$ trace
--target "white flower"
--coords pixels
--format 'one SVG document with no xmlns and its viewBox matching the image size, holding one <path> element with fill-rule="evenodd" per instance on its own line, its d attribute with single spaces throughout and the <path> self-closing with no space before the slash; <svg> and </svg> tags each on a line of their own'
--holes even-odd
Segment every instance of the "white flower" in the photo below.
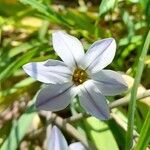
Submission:
<svg viewBox="0 0 150 150">
<path fill-rule="evenodd" d="M 51 150 L 86 150 L 83 145 L 79 142 L 77 142 L 73 143 L 68 146 L 67 142 L 65 138 L 59 129 L 55 126 L 54 125 L 51 131 L 51 133 L 48 139 L 48 148 L 46 149 Z"/>
<path fill-rule="evenodd" d="M 96 41 L 89 49 L 85 55 L 82 45 L 78 39 L 63 32 L 57 31 L 52 34 L 52 40 L 54 49 L 63 61 L 49 59 L 49 60 L 42 62 L 35 62 L 29 63 L 23 66 L 26 73 L 37 80 L 49 84 L 40 91 L 37 97 L 36 105 L 37 109 L 41 110 L 58 111 L 63 109 L 67 107 L 72 99 L 77 95 L 79 96 L 81 106 L 88 112 L 99 119 L 104 120 L 108 119 L 110 116 L 109 110 L 105 96 L 113 96 L 121 93 L 126 90 L 127 90 L 127 86 L 120 74 L 116 72 L 109 70 L 101 70 L 105 67 L 111 63 L 115 55 L 116 47 L 116 43 L 113 38 L 109 38 L 101 40 Z"/>
</svg>

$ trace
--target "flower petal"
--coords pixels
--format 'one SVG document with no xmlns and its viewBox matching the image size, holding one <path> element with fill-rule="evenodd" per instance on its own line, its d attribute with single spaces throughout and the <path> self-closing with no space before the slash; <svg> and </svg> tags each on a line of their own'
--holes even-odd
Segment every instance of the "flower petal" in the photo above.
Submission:
<svg viewBox="0 0 150 150">
<path fill-rule="evenodd" d="M 97 41 L 94 43 L 92 45 L 87 52 L 85 56 L 81 62 L 81 65 L 83 68 L 91 70 L 92 73 L 95 73 L 99 71 L 111 63 L 115 55 L 116 47 L 116 43 L 114 39 L 112 38 L 109 38 L 105 39 Z"/>
<path fill-rule="evenodd" d="M 54 49 L 60 57 L 65 63 L 67 65 L 71 67 L 76 67 L 78 62 L 83 58 L 84 54 L 84 50 L 82 45 L 80 41 L 76 38 L 63 32 L 59 31 L 52 33 L 52 37 L 53 45 Z"/>
<path fill-rule="evenodd" d="M 112 96 L 120 94 L 125 91 L 127 90 L 127 85 L 121 75 L 121 74 L 118 73 L 114 71 L 110 70 L 101 70 L 101 71 L 95 74 L 94 73 L 92 77 L 94 81 L 95 86 L 96 85 L 103 95 Z"/>
<path fill-rule="evenodd" d="M 52 129 L 51 135 L 49 140 L 48 141 L 48 150 L 68 150 L 68 146 L 67 142 L 65 138 L 59 129 L 58 129 L 55 125 Z"/>
<path fill-rule="evenodd" d="M 84 85 L 82 89 L 81 88 L 81 93 L 79 94 L 80 102 L 81 106 L 88 112 L 92 115 L 101 120 L 105 120 L 109 119 L 110 115 L 109 113 L 109 109 L 107 104 L 106 99 L 100 92 L 96 87 L 95 85 L 90 82 L 87 81 Z"/>
<path fill-rule="evenodd" d="M 50 83 L 54 84 L 58 83 L 58 84 L 62 83 L 67 82 L 70 80 L 71 76 L 71 70 L 69 70 L 63 62 L 57 60 L 53 60 L 49 59 L 49 60 L 42 62 L 34 62 L 26 64 L 23 67 L 24 71 L 29 75 L 39 81 L 46 83 Z"/>
<path fill-rule="evenodd" d="M 86 150 L 84 146 L 79 142 L 76 142 L 69 145 L 69 150 Z"/>
<path fill-rule="evenodd" d="M 54 111 L 58 111 L 63 109 L 67 107 L 69 104 L 72 98 L 74 98 L 75 94 L 75 92 L 72 92 L 72 89 L 73 85 L 66 83 L 67 84 L 63 84 L 49 85 L 42 89 L 39 93 L 37 97 L 36 104 L 37 109 L 42 110 Z"/>
</svg>

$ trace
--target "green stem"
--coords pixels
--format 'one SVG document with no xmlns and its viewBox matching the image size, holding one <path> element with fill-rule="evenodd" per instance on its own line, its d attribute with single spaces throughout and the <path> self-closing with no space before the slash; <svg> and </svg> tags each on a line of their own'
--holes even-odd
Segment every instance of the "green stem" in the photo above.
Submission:
<svg viewBox="0 0 150 150">
<path fill-rule="evenodd" d="M 144 44 L 139 60 L 137 68 L 137 70 L 136 74 L 135 79 L 131 93 L 131 97 L 129 105 L 128 120 L 128 127 L 126 139 L 126 150 L 130 150 L 132 148 L 133 142 L 133 135 L 134 119 L 136 107 L 136 101 L 137 91 L 141 78 L 144 67 L 144 59 L 147 53 L 149 46 L 150 42 L 149 38 L 150 40 L 150 31 L 149 31 Z"/>
</svg>

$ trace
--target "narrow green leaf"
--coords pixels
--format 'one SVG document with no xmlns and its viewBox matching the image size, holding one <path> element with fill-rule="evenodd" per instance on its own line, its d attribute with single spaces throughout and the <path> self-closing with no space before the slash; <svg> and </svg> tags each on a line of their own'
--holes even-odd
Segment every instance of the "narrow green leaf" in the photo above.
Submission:
<svg viewBox="0 0 150 150">
<path fill-rule="evenodd" d="M 39 2 L 35 0 L 20 0 L 20 2 L 24 4 L 28 4 L 32 6 L 34 8 L 38 10 L 46 15 L 49 15 L 49 13 L 46 6 Z M 50 9 L 49 10 L 50 12 Z"/>
<path fill-rule="evenodd" d="M 135 147 L 135 150 L 141 150 L 141 149 L 145 150 L 148 143 L 149 141 L 150 143 L 150 135 L 149 137 L 150 131 L 150 107 L 145 120 L 143 126 L 141 130 L 140 136 L 137 143 Z"/>
<path fill-rule="evenodd" d="M 0 81 L 2 82 L 15 72 L 17 69 L 30 60 L 37 52 L 37 48 L 33 50 L 28 52 L 27 53 L 23 55 L 19 58 L 13 62 L 9 65 L 8 65 L 6 69 L 1 72 L 0 77 Z"/>
<path fill-rule="evenodd" d="M 129 15 L 128 11 L 124 11 L 122 17 L 122 18 L 124 22 L 127 27 L 128 31 L 128 37 L 130 39 L 128 39 L 130 42 L 131 38 L 133 38 L 135 33 L 134 34 L 135 30 L 134 32 L 135 28 L 135 26 L 132 20 L 130 15 Z"/>
<path fill-rule="evenodd" d="M 102 0 L 102 1 L 99 7 L 99 14 L 100 16 L 104 14 L 113 9 L 114 9 L 115 5 L 116 5 L 118 0 Z"/>
<path fill-rule="evenodd" d="M 48 31 L 49 23 L 49 21 L 43 21 L 42 26 L 40 28 L 38 36 L 41 41 L 45 41 L 46 40 L 45 37 Z"/>
<path fill-rule="evenodd" d="M 4 96 L 8 96 L 9 94 L 13 94 L 14 93 L 18 91 L 16 90 L 19 90 L 29 85 L 30 85 L 35 82 L 35 80 L 29 77 L 30 78 L 27 78 L 17 83 L 12 87 L 3 91 L 0 91 L 0 97 Z M 1 103 L 1 99 L 0 101 Z"/>
<path fill-rule="evenodd" d="M 63 23 L 64 20 L 63 20 L 61 15 L 56 12 L 50 7 L 46 5 L 44 5 L 38 1 L 36 0 L 20 0 L 21 3 L 30 5 L 31 7 L 32 5 L 32 8 L 36 9 L 41 13 L 49 17 L 50 20 L 57 23 L 61 23 L 59 24 Z"/>
<path fill-rule="evenodd" d="M 40 45 L 40 43 L 34 40 L 34 41 L 24 43 L 10 50 L 9 49 L 8 57 L 10 58 L 15 56 L 23 52 L 25 52 L 30 49 L 32 49 L 32 48 Z"/>
<path fill-rule="evenodd" d="M 139 3 L 140 0 L 128 0 L 128 2 L 137 3 Z"/>
<path fill-rule="evenodd" d="M 66 19 L 68 23 L 72 25 L 73 27 L 74 25 L 74 29 L 81 29 L 83 32 L 84 30 L 87 31 L 92 34 L 94 33 L 95 27 L 92 22 L 94 21 L 89 17 L 88 18 L 87 14 L 79 12 L 80 11 L 72 10 L 68 10 L 68 11 L 65 16 Z"/>
<path fill-rule="evenodd" d="M 148 24 L 150 25 L 149 23 L 150 11 L 150 1 L 148 0 L 139 0 L 145 11 L 145 13 L 147 17 Z"/>
<path fill-rule="evenodd" d="M 150 42 L 150 31 L 149 31 L 146 38 L 141 54 L 139 60 L 136 73 L 135 79 L 132 90 L 131 91 L 131 97 L 129 105 L 128 120 L 128 128 L 126 140 L 126 150 L 130 150 L 132 146 L 133 142 L 132 140 L 133 138 L 134 119 L 135 117 L 136 103 L 136 99 L 137 91 L 141 78 L 144 67 L 144 59 L 148 51 Z"/>
<path fill-rule="evenodd" d="M 12 64 L 13 60 L 17 60 L 16 56 L 22 53 L 28 52 L 26 51 L 29 50 L 39 46 L 41 43 L 40 43 L 36 40 L 32 40 L 32 41 L 20 44 L 20 45 L 11 49 L 7 50 L 6 51 L 4 47 L 3 49 L 3 53 L 1 54 L 0 61 L 0 72 L 4 72 L 2 71 L 5 70 L 10 64 L 11 62 Z"/>
</svg>

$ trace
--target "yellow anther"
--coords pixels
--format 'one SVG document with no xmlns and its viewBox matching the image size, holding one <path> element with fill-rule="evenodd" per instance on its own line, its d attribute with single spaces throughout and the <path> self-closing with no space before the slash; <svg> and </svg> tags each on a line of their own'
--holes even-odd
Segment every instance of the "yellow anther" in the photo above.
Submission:
<svg viewBox="0 0 150 150">
<path fill-rule="evenodd" d="M 77 73 L 73 75 L 75 76 L 73 77 L 79 77 L 79 74 Z"/>
<path fill-rule="evenodd" d="M 83 80 L 81 79 L 79 79 L 79 83 L 83 83 Z"/>
<path fill-rule="evenodd" d="M 83 76 L 84 76 L 84 72 L 82 71 L 80 75 Z"/>
</svg>

